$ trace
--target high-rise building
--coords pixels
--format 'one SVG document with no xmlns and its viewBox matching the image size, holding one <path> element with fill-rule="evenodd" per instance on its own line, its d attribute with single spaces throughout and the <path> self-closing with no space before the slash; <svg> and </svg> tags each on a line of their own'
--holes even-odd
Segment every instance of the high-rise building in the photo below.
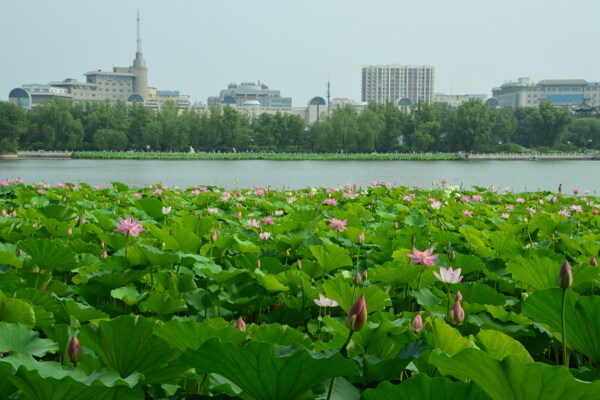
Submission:
<svg viewBox="0 0 600 400">
<path fill-rule="evenodd" d="M 362 68 L 362 101 L 367 102 L 373 101 L 380 104 L 388 102 L 404 105 L 415 103 L 421 101 L 430 103 L 433 99 L 434 93 L 434 66 L 417 66 L 392 64 L 394 65 L 378 65 L 366 66 Z"/>
</svg>

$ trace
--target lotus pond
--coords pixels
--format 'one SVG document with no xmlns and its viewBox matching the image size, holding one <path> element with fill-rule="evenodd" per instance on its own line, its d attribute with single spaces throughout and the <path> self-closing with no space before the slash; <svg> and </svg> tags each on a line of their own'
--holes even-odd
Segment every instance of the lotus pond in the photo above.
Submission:
<svg viewBox="0 0 600 400">
<path fill-rule="evenodd" d="M 596 263 L 600 248 L 600 199 L 585 194 L 540 192 L 514 193 L 476 187 L 472 191 L 442 183 L 432 189 L 394 187 L 381 181 L 364 188 L 355 186 L 279 191 L 259 187 L 231 192 L 215 187 L 130 187 L 117 182 L 108 187 L 64 183 L 56 187 L 0 180 L 0 398 L 15 399 L 290 399 L 595 399 L 600 398 L 600 270 Z"/>
</svg>

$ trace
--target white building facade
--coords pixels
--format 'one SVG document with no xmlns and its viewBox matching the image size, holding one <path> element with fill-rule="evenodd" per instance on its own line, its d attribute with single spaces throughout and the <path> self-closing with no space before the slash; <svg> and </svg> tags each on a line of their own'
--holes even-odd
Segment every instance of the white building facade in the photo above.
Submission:
<svg viewBox="0 0 600 400">
<path fill-rule="evenodd" d="M 498 101 L 500 107 L 538 107 L 541 101 L 549 101 L 554 105 L 560 107 L 567 107 L 585 104 L 594 107 L 600 106 L 600 82 L 588 82 L 583 79 L 547 80 L 543 80 L 536 83 L 532 83 L 529 78 L 520 78 L 515 82 L 508 82 L 499 87 L 492 90 L 492 97 Z"/>
<path fill-rule="evenodd" d="M 434 95 L 434 85 L 435 71 L 433 66 L 425 66 L 403 65 L 394 64 L 392 65 L 376 65 L 366 66 L 362 68 L 362 102 L 369 102 L 373 101 L 379 104 L 390 102 L 397 103 L 402 100 L 405 105 L 410 99 L 410 103 L 425 102 L 432 103 Z"/>
</svg>

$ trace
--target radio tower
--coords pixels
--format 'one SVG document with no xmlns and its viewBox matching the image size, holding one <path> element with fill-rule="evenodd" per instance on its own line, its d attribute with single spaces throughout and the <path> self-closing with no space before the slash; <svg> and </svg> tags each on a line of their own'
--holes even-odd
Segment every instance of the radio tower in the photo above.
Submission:
<svg viewBox="0 0 600 400">
<path fill-rule="evenodd" d="M 328 113 L 329 115 L 330 105 L 330 82 L 329 77 L 328 75 L 327 88 L 327 107 Z"/>
<path fill-rule="evenodd" d="M 140 21 L 139 9 L 137 12 L 137 47 L 136 56 L 133 62 L 133 66 L 131 67 L 131 71 L 134 75 L 133 84 L 133 93 L 137 93 L 143 98 L 144 102 L 147 101 L 148 93 L 148 69 L 142 53 L 141 46 Z"/>
</svg>

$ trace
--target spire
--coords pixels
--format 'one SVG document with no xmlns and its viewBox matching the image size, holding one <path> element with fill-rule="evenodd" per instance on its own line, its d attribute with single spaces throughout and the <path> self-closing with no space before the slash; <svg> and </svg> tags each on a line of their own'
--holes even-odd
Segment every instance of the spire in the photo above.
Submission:
<svg viewBox="0 0 600 400">
<path fill-rule="evenodd" d="M 140 53 L 142 52 L 141 47 L 141 42 L 140 25 L 140 21 L 139 10 L 137 10 L 137 52 Z"/>
</svg>

